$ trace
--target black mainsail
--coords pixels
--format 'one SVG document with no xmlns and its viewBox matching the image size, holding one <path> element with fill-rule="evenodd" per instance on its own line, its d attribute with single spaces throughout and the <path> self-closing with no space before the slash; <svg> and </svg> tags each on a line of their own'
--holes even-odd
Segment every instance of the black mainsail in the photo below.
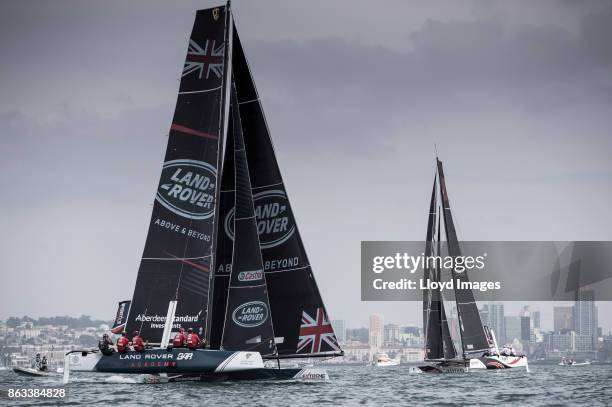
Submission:
<svg viewBox="0 0 612 407">
<path fill-rule="evenodd" d="M 455 283 L 455 297 L 456 301 L 459 326 L 464 357 L 472 353 L 478 353 L 488 351 L 490 347 L 484 327 L 482 323 L 472 290 L 460 288 Z M 436 158 L 439 181 L 440 193 L 442 198 L 444 223 L 449 255 L 453 257 L 461 256 L 459 244 L 452 216 L 444 175 L 442 162 Z M 469 281 L 467 272 L 457 273 L 454 268 L 450 271 L 454 280 L 460 283 L 464 286 L 468 286 Z"/>
<path fill-rule="evenodd" d="M 187 326 L 202 330 L 207 318 L 207 308 L 215 213 L 215 197 L 217 190 L 218 157 L 223 136 L 223 109 L 225 67 L 226 29 L 225 7 L 197 11 L 183 70 L 175 112 L 170 129 L 168 143 L 143 255 L 138 273 L 127 326 L 127 331 L 140 330 L 141 335 L 153 343 L 160 342 L 165 324 L 169 301 L 178 300 L 174 326 Z"/>
<path fill-rule="evenodd" d="M 272 318 L 277 353 L 275 357 L 299 357 L 337 355 L 342 354 L 319 292 L 297 228 L 275 155 L 263 110 L 237 31 L 234 26 L 233 37 L 232 68 L 234 77 L 245 145 L 260 247 Z M 231 166 L 224 165 L 220 207 L 219 233 L 214 274 L 214 305 L 211 327 L 211 348 L 220 346 L 219 327 L 224 319 L 218 315 L 233 312 L 230 308 L 222 309 L 226 301 L 232 265 L 232 243 L 236 235 L 235 225 L 236 209 L 230 204 L 235 187 L 226 177 L 231 177 Z"/>
</svg>

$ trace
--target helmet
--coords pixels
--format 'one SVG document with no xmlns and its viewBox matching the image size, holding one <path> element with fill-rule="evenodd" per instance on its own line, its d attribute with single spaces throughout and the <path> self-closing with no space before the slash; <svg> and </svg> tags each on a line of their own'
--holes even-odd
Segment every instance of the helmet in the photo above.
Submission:
<svg viewBox="0 0 612 407">
<path fill-rule="evenodd" d="M 189 333 L 193 332 L 193 328 L 189 328 L 188 331 Z"/>
<path fill-rule="evenodd" d="M 135 331 L 134 330 L 133 335 L 139 335 L 139 331 Z"/>
<path fill-rule="evenodd" d="M 107 335 L 109 334 L 105 333 L 103 334 L 103 338 L 105 338 L 109 336 Z"/>
<path fill-rule="evenodd" d="M 184 328 L 181 327 L 179 330 L 180 333 L 184 333 L 185 329 L 184 331 Z"/>
</svg>

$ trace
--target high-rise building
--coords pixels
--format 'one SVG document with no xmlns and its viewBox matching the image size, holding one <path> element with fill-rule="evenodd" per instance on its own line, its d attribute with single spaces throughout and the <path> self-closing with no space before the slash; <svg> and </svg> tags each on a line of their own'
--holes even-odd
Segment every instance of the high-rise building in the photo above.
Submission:
<svg viewBox="0 0 612 407">
<path fill-rule="evenodd" d="M 595 300 L 595 294 L 594 290 L 579 289 L 576 293 L 576 300 L 573 311 L 574 329 L 577 335 L 584 336 L 589 336 L 591 339 L 591 346 L 590 350 L 596 349 L 597 343 L 597 327 L 598 323 L 597 318 L 597 311 L 594 300 Z"/>
<path fill-rule="evenodd" d="M 333 320 L 331 321 L 333 329 L 337 339 L 340 344 L 345 344 L 346 342 L 346 334 L 345 321 L 343 320 Z"/>
<path fill-rule="evenodd" d="M 400 340 L 400 329 L 399 325 L 395 324 L 388 324 L 384 325 L 384 342 L 386 343 L 395 344 L 399 342 Z"/>
<path fill-rule="evenodd" d="M 520 337 L 521 341 L 530 341 L 532 328 L 531 330 L 531 317 L 529 316 L 522 316 L 520 317 L 521 329 L 521 335 Z"/>
<path fill-rule="evenodd" d="M 553 311 L 554 313 L 554 333 L 563 333 L 568 332 L 574 330 L 574 307 L 570 306 L 555 306 Z"/>
<path fill-rule="evenodd" d="M 495 334 L 498 344 L 502 344 L 506 342 L 505 330 L 505 324 L 504 305 L 498 303 L 490 302 L 488 305 L 488 321 L 487 321 L 489 328 L 493 330 Z"/>
<path fill-rule="evenodd" d="M 517 316 L 507 316 L 504 318 L 505 328 L 505 338 L 504 342 L 511 342 L 516 339 L 520 340 L 522 336 L 521 333 L 521 317 Z"/>
<path fill-rule="evenodd" d="M 540 311 L 533 311 L 531 314 L 531 320 L 532 328 L 536 329 L 540 329 L 541 327 L 540 323 L 541 319 L 541 315 Z"/>
<path fill-rule="evenodd" d="M 369 317 L 369 343 L 370 347 L 375 351 L 383 346 L 384 332 L 383 333 L 384 321 L 384 316 L 381 314 L 371 314 Z"/>
</svg>

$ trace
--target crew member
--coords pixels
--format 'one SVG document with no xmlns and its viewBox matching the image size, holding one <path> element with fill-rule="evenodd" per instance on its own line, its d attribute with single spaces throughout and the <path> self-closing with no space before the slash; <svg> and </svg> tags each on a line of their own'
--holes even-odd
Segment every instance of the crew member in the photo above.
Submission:
<svg viewBox="0 0 612 407">
<path fill-rule="evenodd" d="M 132 344 L 135 351 L 140 352 L 144 352 L 145 348 L 145 346 L 144 342 L 142 338 L 139 334 L 139 331 L 134 331 L 132 340 Z"/>
<path fill-rule="evenodd" d="M 47 371 L 48 367 L 48 363 L 47 358 L 46 356 L 43 356 L 41 363 L 40 370 L 44 372 Z"/>
<path fill-rule="evenodd" d="M 194 332 L 192 328 L 188 328 L 187 343 L 187 347 L 192 350 L 193 350 L 197 349 L 200 344 L 200 339 L 198 335 Z"/>
<path fill-rule="evenodd" d="M 117 351 L 120 353 L 126 353 L 128 350 L 129 340 L 127 336 L 127 332 L 123 331 L 121 336 L 117 341 Z"/>
<path fill-rule="evenodd" d="M 99 340 L 98 346 L 100 350 L 103 355 L 112 355 L 114 352 L 113 346 L 113 342 L 109 335 L 105 333 L 100 341 Z"/>
<path fill-rule="evenodd" d="M 185 347 L 186 341 L 185 331 L 184 328 L 180 328 L 178 333 L 176 335 L 173 340 L 173 347 L 176 348 L 181 348 Z"/>
<path fill-rule="evenodd" d="M 41 358 L 40 353 L 37 353 L 35 359 L 35 368 L 40 369 L 41 363 Z"/>
</svg>

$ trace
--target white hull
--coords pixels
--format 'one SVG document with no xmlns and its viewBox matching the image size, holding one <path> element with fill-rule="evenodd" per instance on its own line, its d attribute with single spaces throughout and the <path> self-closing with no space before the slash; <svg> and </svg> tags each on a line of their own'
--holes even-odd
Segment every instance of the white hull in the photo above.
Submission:
<svg viewBox="0 0 612 407">
<path fill-rule="evenodd" d="M 523 368 L 528 372 L 528 361 L 526 356 L 505 356 L 500 355 L 496 356 L 487 356 L 479 358 L 474 358 L 463 361 L 448 360 L 427 366 L 423 366 L 415 368 L 411 368 L 411 373 L 466 373 L 480 371 Z"/>
<path fill-rule="evenodd" d="M 569 367 L 578 366 L 587 366 L 592 364 L 589 362 L 571 363 L 565 363 L 561 362 L 560 364 L 559 362 L 559 366 L 565 366 Z"/>
<path fill-rule="evenodd" d="M 378 361 L 374 363 L 374 366 L 379 367 L 383 367 L 396 366 L 400 365 L 400 361 L 399 360 L 391 359 L 392 360 L 382 361 Z"/>
</svg>

